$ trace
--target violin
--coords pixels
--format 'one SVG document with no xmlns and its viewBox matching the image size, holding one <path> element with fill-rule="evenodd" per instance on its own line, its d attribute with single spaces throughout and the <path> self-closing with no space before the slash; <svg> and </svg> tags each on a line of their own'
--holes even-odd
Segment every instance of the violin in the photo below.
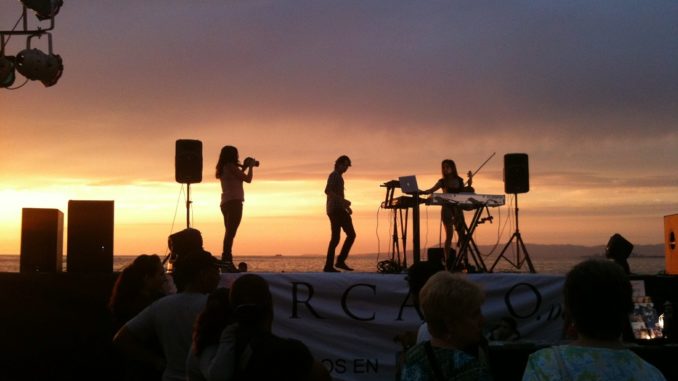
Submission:
<svg viewBox="0 0 678 381">
<path fill-rule="evenodd" d="M 474 175 L 472 171 L 468 171 L 467 175 L 468 179 L 465 186 L 464 187 L 463 192 L 473 193 L 475 192 L 474 188 L 471 186 L 473 178 Z"/>
</svg>

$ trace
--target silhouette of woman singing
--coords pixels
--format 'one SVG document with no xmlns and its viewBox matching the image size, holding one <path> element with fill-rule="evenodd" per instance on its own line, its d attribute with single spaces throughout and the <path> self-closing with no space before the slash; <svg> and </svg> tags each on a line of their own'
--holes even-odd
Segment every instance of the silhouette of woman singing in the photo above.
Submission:
<svg viewBox="0 0 678 381">
<path fill-rule="evenodd" d="M 222 190 L 220 208 L 224 219 L 225 233 L 223 243 L 222 260 L 229 271 L 237 271 L 233 263 L 232 247 L 235 235 L 242 219 L 244 196 L 243 182 L 251 183 L 253 176 L 253 166 L 255 166 L 255 160 L 251 158 L 246 158 L 244 164 L 239 164 L 239 156 L 237 148 L 232 146 L 224 146 L 221 150 L 218 162 L 216 166 L 216 178 L 220 179 Z"/>
</svg>

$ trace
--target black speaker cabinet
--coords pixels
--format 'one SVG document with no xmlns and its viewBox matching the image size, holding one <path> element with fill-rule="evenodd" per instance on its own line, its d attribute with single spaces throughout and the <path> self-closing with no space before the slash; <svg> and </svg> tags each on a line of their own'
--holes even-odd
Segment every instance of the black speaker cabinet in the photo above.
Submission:
<svg viewBox="0 0 678 381">
<path fill-rule="evenodd" d="M 22 223 L 20 257 L 20 273 L 33 272 L 62 272 L 63 244 L 63 213 L 57 209 L 22 208 Z"/>
<path fill-rule="evenodd" d="M 606 249 L 606 257 L 611 259 L 620 260 L 625 260 L 629 257 L 633 250 L 634 245 L 619 234 L 615 232 L 615 234 L 611 236 L 607 244 Z"/>
<path fill-rule="evenodd" d="M 202 181 L 202 169 L 203 165 L 202 152 L 202 142 L 198 140 L 181 139 L 176 141 L 175 168 L 175 178 L 177 182 L 190 184 L 191 183 L 198 183 Z"/>
<path fill-rule="evenodd" d="M 444 249 L 442 248 L 428 248 L 427 253 L 427 260 L 431 262 L 433 261 L 437 261 L 438 262 L 443 263 L 444 259 Z"/>
<path fill-rule="evenodd" d="M 67 247 L 67 272 L 113 272 L 114 206 L 114 201 L 74 200 L 70 200 L 68 206 Z"/>
<path fill-rule="evenodd" d="M 510 194 L 529 193 L 529 178 L 528 155 L 523 153 L 511 153 L 509 154 L 505 154 L 504 159 L 504 177 L 505 193 Z"/>
</svg>

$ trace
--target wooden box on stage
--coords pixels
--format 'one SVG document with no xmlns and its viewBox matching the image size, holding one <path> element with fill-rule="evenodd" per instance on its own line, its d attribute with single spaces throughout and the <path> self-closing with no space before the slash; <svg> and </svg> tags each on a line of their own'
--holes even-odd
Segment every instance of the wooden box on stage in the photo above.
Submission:
<svg viewBox="0 0 678 381">
<path fill-rule="evenodd" d="M 678 247 L 676 247 L 676 237 L 678 234 L 678 214 L 664 216 L 664 227 L 665 249 L 665 261 L 666 273 L 669 274 L 678 275 Z"/>
</svg>

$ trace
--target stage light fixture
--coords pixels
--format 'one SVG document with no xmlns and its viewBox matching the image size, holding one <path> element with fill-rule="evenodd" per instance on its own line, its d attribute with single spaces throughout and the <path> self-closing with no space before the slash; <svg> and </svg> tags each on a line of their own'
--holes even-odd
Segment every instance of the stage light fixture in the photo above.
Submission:
<svg viewBox="0 0 678 381">
<path fill-rule="evenodd" d="M 63 63 L 61 57 L 52 53 L 48 54 L 34 48 L 22 50 L 16 57 L 16 68 L 19 73 L 31 80 L 38 80 L 42 82 L 45 87 L 49 87 L 57 83 L 63 72 Z"/>
<path fill-rule="evenodd" d="M 6 88 L 12 86 L 15 80 L 15 68 L 14 57 L 9 56 L 0 55 L 0 88 Z"/>
<path fill-rule="evenodd" d="M 63 0 L 20 0 L 26 8 L 33 10 L 39 20 L 44 20 L 52 18 L 58 14 L 60 8 L 63 4 Z"/>
</svg>

